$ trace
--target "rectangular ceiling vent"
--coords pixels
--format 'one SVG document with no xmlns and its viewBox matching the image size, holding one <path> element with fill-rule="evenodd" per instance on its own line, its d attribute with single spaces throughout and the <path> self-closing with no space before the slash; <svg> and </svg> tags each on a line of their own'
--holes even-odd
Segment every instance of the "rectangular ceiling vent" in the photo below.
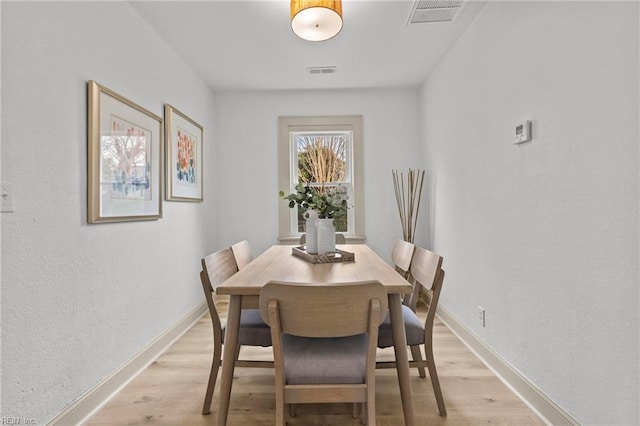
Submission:
<svg viewBox="0 0 640 426">
<path fill-rule="evenodd" d="M 409 20 L 409 24 L 442 22 L 450 22 L 454 20 L 461 9 L 464 0 L 416 0 L 414 3 Z"/>
<path fill-rule="evenodd" d="M 322 75 L 333 74 L 337 72 L 337 70 L 336 66 L 324 66 L 322 67 L 307 67 L 307 73 L 311 75 Z"/>
</svg>

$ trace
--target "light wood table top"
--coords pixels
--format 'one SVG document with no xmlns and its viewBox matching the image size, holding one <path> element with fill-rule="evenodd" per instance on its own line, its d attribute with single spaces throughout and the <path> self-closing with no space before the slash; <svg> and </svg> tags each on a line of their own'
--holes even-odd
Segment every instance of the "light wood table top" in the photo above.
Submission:
<svg viewBox="0 0 640 426">
<path fill-rule="evenodd" d="M 375 280 L 383 284 L 388 293 L 410 293 L 412 289 L 411 285 L 367 246 L 359 244 L 357 245 L 343 245 L 337 246 L 342 250 L 355 253 L 355 261 L 320 264 L 313 264 L 292 254 L 292 246 L 283 245 L 271 247 L 237 273 L 228 279 L 218 287 L 217 293 L 223 295 L 259 295 L 261 289 L 268 281 L 284 281 L 326 285 L 334 283 L 357 282 Z"/>
</svg>

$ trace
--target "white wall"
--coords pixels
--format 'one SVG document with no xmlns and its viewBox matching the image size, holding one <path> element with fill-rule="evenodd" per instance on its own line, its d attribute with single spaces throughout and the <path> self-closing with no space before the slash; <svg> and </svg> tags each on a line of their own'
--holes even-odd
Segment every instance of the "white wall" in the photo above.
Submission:
<svg viewBox="0 0 640 426">
<path fill-rule="evenodd" d="M 2 328 L 0 324 L 0 413 L 4 412 L 3 411 L 2 406 L 2 387 L 1 383 L 2 371 Z M 2 145 L 0 142 L 0 180 L 2 175 Z M 2 318 L 2 302 L 2 285 L 0 285 L 0 318 Z M 0 35 L 2 31 L 2 4 L 0 1 Z M 2 240 L 2 216 L 0 213 L 0 245 Z M 1 82 L 2 70 L 2 56 L 0 53 L 0 82 Z M 1 277 L 2 265 L 2 250 L 0 250 L 0 275 Z M 2 105 L 1 101 L 2 95 L 0 92 L 0 117 L 2 117 Z M 0 136 L 2 133 L 2 121 L 0 118 Z M 0 283 L 2 282 L 0 279 Z M 0 85 L 1 90 L 1 84 Z M 1 136 L 0 139 L 1 142 Z"/>
<path fill-rule="evenodd" d="M 425 220 L 419 223 L 417 241 L 444 254 L 447 278 L 441 304 L 583 424 L 638 424 L 639 245 L 638 54 L 638 3 L 490 3 L 417 94 L 411 90 L 236 92 L 213 94 L 126 3 L 2 3 L 2 118 L 1 177 L 16 186 L 16 212 L 0 215 L 2 243 L 2 374 L 1 415 L 28 416 L 43 424 L 203 300 L 197 277 L 201 255 L 246 238 L 258 253 L 277 241 L 277 116 L 357 114 L 364 115 L 366 231 L 369 244 L 387 260 L 391 242 L 401 234 L 393 192 L 390 169 L 429 168 L 429 230 Z M 173 104 L 205 127 L 205 203 L 165 203 L 161 221 L 98 225 L 86 224 L 86 80 L 94 79 L 160 115 L 164 101 Z M 510 144 L 515 122 L 534 119 L 534 141 L 520 147 Z M 476 326 L 477 305 L 487 308 L 487 329 Z"/>
<path fill-rule="evenodd" d="M 278 203 L 284 202 L 278 195 L 277 152 L 277 116 L 298 115 L 363 115 L 364 132 L 365 228 L 368 244 L 384 258 L 389 259 L 392 242 L 402 236 L 395 200 L 391 172 L 393 168 L 403 169 L 421 167 L 420 161 L 415 155 L 418 149 L 417 118 L 417 95 L 415 90 L 389 90 L 244 92 L 218 93 L 216 99 L 216 139 L 218 143 L 216 179 L 221 183 L 218 201 L 219 235 L 221 244 L 229 244 L 244 239 L 250 240 L 256 254 L 277 243 L 278 231 Z"/>
<path fill-rule="evenodd" d="M 126 2 L 2 3 L 2 180 L 15 183 L 15 213 L 2 213 L 2 416 L 32 417 L 38 424 L 46 422 L 203 301 L 199 278 L 199 258 L 215 244 L 215 185 L 206 185 L 205 203 L 164 203 L 164 218 L 159 221 L 93 225 L 86 224 L 87 112 L 86 81 L 92 78 L 161 116 L 163 103 L 169 102 L 205 127 L 205 176 L 213 176 L 215 152 L 213 142 L 214 99 L 208 87 L 179 59 Z"/>
<path fill-rule="evenodd" d="M 639 424 L 638 236 L 639 143 L 638 120 L 639 25 L 638 2 L 490 2 L 430 77 L 421 91 L 421 135 L 432 180 L 434 248 L 443 255 L 447 275 L 441 304 L 577 420 L 586 425 Z M 512 145 L 515 124 L 524 119 L 533 120 L 533 141 L 520 145 Z M 476 318 L 478 305 L 486 307 L 487 327 L 481 329 Z"/>
</svg>

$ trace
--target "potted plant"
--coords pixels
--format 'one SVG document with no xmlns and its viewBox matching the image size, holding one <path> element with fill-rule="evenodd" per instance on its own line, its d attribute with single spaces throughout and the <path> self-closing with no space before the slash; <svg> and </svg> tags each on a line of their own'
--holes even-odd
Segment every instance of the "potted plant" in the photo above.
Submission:
<svg viewBox="0 0 640 426">
<path fill-rule="evenodd" d="M 289 208 L 298 207 L 306 219 L 307 249 L 308 253 L 323 253 L 335 251 L 335 228 L 333 223 L 334 219 L 347 215 L 348 206 L 346 190 L 340 186 L 334 186 L 328 187 L 324 186 L 316 187 L 300 183 L 295 187 L 296 192 L 286 195 L 284 191 L 280 191 L 280 196 L 289 201 Z"/>
</svg>

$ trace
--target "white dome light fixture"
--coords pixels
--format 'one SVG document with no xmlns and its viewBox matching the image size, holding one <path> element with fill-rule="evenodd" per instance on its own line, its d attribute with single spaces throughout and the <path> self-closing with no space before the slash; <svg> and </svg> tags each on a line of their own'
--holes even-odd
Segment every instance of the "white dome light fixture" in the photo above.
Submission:
<svg viewBox="0 0 640 426">
<path fill-rule="evenodd" d="M 322 41 L 327 40 L 337 35 L 341 30 L 343 25 L 342 16 L 342 0 L 292 0 L 290 5 L 291 11 L 291 26 L 294 33 L 303 39 L 310 41 Z"/>
</svg>

